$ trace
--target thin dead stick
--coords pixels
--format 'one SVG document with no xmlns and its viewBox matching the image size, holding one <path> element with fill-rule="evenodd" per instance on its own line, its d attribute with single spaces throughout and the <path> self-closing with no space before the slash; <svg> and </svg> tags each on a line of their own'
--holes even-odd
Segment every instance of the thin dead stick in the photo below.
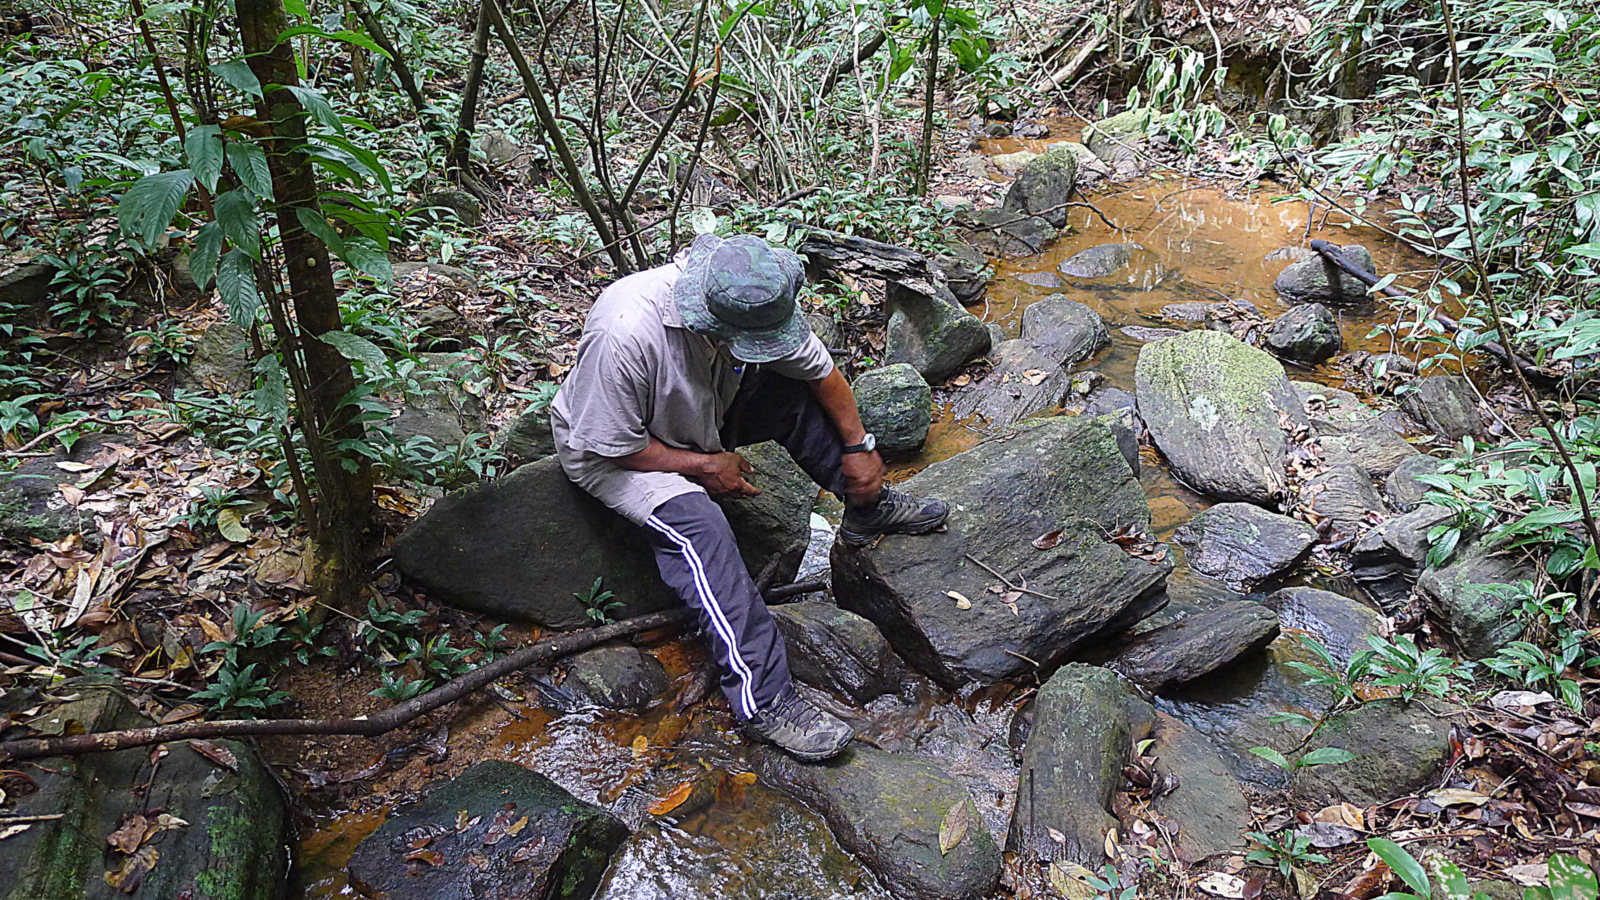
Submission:
<svg viewBox="0 0 1600 900">
<path fill-rule="evenodd" d="M 613 639 L 683 623 L 694 614 L 687 607 L 631 618 L 620 622 L 541 641 L 472 670 L 431 691 L 373 714 L 348 718 L 199 721 L 74 736 L 26 739 L 0 743 L 0 763 L 42 757 L 114 751 L 181 740 L 273 735 L 343 734 L 373 736 L 386 733 L 442 706 L 458 700 L 522 668 L 575 653 Z"/>
<path fill-rule="evenodd" d="M 1061 598 L 1021 586 L 1016 585 L 999 572 L 985 563 L 970 554 L 964 554 L 965 558 L 975 563 L 1003 582 L 1009 589 L 1035 595 L 1045 599 L 1061 602 Z"/>
<path fill-rule="evenodd" d="M 1098 218 L 1112 230 L 1120 232 L 1125 230 L 1110 221 L 1094 204 L 1084 201 L 1067 201 L 1035 212 L 1019 213 L 1017 218 L 1005 222 L 973 226 L 969 230 L 975 232 L 991 231 L 1017 224 L 1031 218 L 1064 209 L 1075 208 L 1085 208 L 1094 212 Z"/>
<path fill-rule="evenodd" d="M 775 587 L 763 593 L 763 599 L 769 602 L 783 600 L 797 596 L 825 590 L 828 585 L 826 581 L 814 580 Z"/>
<path fill-rule="evenodd" d="M 57 813 L 59 814 L 50 814 L 19 816 L 0 817 L 0 824 L 9 824 L 32 823 L 58 820 L 64 818 L 65 814 Z"/>
</svg>

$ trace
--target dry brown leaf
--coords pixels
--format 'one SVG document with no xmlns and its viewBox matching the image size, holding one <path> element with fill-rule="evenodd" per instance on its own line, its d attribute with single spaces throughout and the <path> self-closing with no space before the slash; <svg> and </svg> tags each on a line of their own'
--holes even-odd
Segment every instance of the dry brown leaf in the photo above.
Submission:
<svg viewBox="0 0 1600 900">
<path fill-rule="evenodd" d="M 680 806 L 690 797 L 694 789 L 694 781 L 685 781 L 674 788 L 664 796 L 660 798 L 650 805 L 647 810 L 650 815 L 659 816 L 667 815 Z"/>
<path fill-rule="evenodd" d="M 1195 886 L 1201 891 L 1212 896 L 1224 898 L 1228 900 L 1243 900 L 1246 883 L 1244 879 L 1222 872 L 1214 872 L 1201 879 Z"/>
<path fill-rule="evenodd" d="M 968 801 L 963 799 L 950 807 L 944 816 L 939 830 L 939 843 L 941 855 L 946 855 L 961 842 L 967 831 L 971 814 Z"/>
<path fill-rule="evenodd" d="M 134 854 L 124 857 L 118 869 L 104 874 L 107 884 L 128 894 L 137 892 L 146 876 L 157 864 L 160 854 L 153 846 L 140 846 Z"/>
<path fill-rule="evenodd" d="M 404 858 L 409 861 L 419 861 L 435 867 L 444 865 L 446 860 L 443 854 L 437 850 L 427 849 L 418 849 L 407 853 Z"/>
<path fill-rule="evenodd" d="M 119 828 L 107 837 L 107 843 L 113 848 L 128 856 L 134 854 L 138 848 L 155 830 L 152 825 L 143 815 L 135 813 L 126 815 Z"/>
<path fill-rule="evenodd" d="M 639 735 L 631 742 L 631 747 L 634 758 L 639 758 L 649 751 L 650 743 L 647 737 L 643 735 Z"/>
<path fill-rule="evenodd" d="M 1100 893 L 1086 880 L 1095 874 L 1088 869 L 1077 863 L 1066 861 L 1054 861 L 1049 865 L 1048 878 L 1051 887 L 1068 900 L 1091 900 Z"/>
<path fill-rule="evenodd" d="M 1040 550 L 1047 550 L 1054 549 L 1062 541 L 1063 529 L 1057 529 L 1034 538 L 1031 545 Z"/>
<path fill-rule="evenodd" d="M 216 743 L 210 741 L 194 739 L 189 741 L 189 747 L 217 765 L 235 772 L 238 772 L 238 759 L 232 751 Z"/>
</svg>

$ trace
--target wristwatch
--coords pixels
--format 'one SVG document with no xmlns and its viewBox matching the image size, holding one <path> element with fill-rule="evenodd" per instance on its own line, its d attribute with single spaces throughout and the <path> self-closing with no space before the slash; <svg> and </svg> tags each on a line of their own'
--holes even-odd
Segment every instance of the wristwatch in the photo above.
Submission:
<svg viewBox="0 0 1600 900">
<path fill-rule="evenodd" d="M 874 451 L 876 447 L 876 439 L 874 434 L 868 432 L 860 443 L 843 447 L 842 453 L 846 454 L 861 453 L 869 453 Z"/>
</svg>

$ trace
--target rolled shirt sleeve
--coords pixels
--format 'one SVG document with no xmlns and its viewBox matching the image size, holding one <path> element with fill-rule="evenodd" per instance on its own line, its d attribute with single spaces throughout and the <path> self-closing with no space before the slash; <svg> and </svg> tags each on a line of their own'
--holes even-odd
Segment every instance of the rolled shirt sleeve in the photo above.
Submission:
<svg viewBox="0 0 1600 900">
<path fill-rule="evenodd" d="M 801 381 L 812 382 L 819 381 L 831 374 L 835 367 L 831 354 L 819 338 L 813 332 L 798 349 L 786 356 L 774 361 L 762 364 L 764 369 L 786 377 Z"/>
</svg>

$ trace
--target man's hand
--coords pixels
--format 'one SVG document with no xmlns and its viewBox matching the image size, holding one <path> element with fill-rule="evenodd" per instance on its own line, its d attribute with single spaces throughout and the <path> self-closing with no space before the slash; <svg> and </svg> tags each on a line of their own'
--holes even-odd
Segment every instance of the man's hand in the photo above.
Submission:
<svg viewBox="0 0 1600 900">
<path fill-rule="evenodd" d="M 842 458 L 842 470 L 849 502 L 857 507 L 867 507 L 876 503 L 883 487 L 886 473 L 886 467 L 878 453 L 875 451 L 866 453 L 845 453 Z"/>
<path fill-rule="evenodd" d="M 734 451 L 703 455 L 701 470 L 693 476 L 715 497 L 744 498 L 758 495 L 762 492 L 742 477 L 754 471 L 753 466 Z"/>
</svg>

